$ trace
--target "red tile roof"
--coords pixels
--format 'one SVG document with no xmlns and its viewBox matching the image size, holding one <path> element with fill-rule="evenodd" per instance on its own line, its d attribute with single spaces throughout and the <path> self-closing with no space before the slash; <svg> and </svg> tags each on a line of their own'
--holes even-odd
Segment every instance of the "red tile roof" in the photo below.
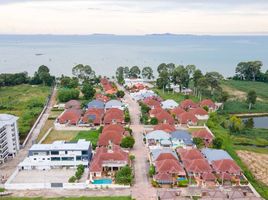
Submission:
<svg viewBox="0 0 268 200">
<path fill-rule="evenodd" d="M 190 173 L 200 173 L 198 174 L 202 173 L 207 172 L 212 172 L 212 170 L 207 160 L 203 158 L 203 159 L 186 160 L 183 161 L 184 166 L 187 172 Z"/>
<path fill-rule="evenodd" d="M 185 175 L 185 171 L 184 171 L 182 166 L 180 164 L 178 160 L 171 159 L 167 159 L 165 160 L 157 161 L 155 165 L 156 169 L 157 174 L 158 173 L 162 173 L 177 174 L 182 176 Z"/>
<path fill-rule="evenodd" d="M 124 112 L 121 110 L 116 108 L 112 108 L 108 110 L 105 114 L 103 122 L 106 124 L 119 123 L 124 123 Z"/>
<path fill-rule="evenodd" d="M 173 154 L 169 153 L 162 153 L 157 157 L 156 161 L 160 161 L 170 159 L 177 160 L 177 159 Z"/>
<path fill-rule="evenodd" d="M 155 175 L 154 178 L 156 181 L 169 182 L 173 180 L 172 174 L 166 173 L 159 173 Z"/>
<path fill-rule="evenodd" d="M 96 94 L 95 97 L 96 100 L 99 100 L 105 102 L 105 103 L 109 101 L 110 99 L 110 98 L 102 94 Z"/>
<path fill-rule="evenodd" d="M 202 107 L 206 106 L 213 109 L 216 109 L 216 104 L 210 99 L 204 99 L 206 100 L 202 100 L 199 104 L 200 107 Z"/>
<path fill-rule="evenodd" d="M 167 112 L 167 111 L 164 110 L 159 113 L 155 114 L 155 116 L 158 120 L 158 123 L 167 123 L 173 125 L 174 123 L 174 119 L 172 115 Z"/>
<path fill-rule="evenodd" d="M 156 107 L 156 108 L 150 110 L 149 113 L 150 116 L 153 117 L 158 113 L 162 112 L 163 111 L 165 110 L 160 107 Z"/>
<path fill-rule="evenodd" d="M 187 112 L 180 114 L 178 118 L 179 122 L 182 124 L 186 124 L 190 123 L 195 124 L 199 121 L 198 120 L 194 114 Z"/>
<path fill-rule="evenodd" d="M 111 130 L 107 130 L 107 131 L 102 132 L 100 135 L 98 142 L 98 146 L 108 146 L 110 143 L 111 142 L 116 145 L 120 145 L 121 141 L 123 137 L 123 134 L 119 132 Z"/>
<path fill-rule="evenodd" d="M 66 110 L 58 117 L 58 121 L 60 124 L 64 124 L 68 123 L 72 125 L 76 125 L 79 121 L 82 115 L 82 110 L 78 110 L 78 109 L 71 108 Z"/>
<path fill-rule="evenodd" d="M 195 137 L 204 138 L 202 139 L 208 140 L 212 140 L 213 138 L 212 134 L 207 130 L 205 129 L 202 129 L 192 132 L 192 136 Z"/>
<path fill-rule="evenodd" d="M 112 162 L 121 161 L 127 163 L 129 163 L 129 154 L 121 149 L 120 146 L 114 145 L 113 145 L 111 150 L 107 150 L 109 149 L 106 147 L 98 147 L 91 163 L 90 164 L 89 172 L 101 172 L 102 170 L 102 166 L 103 162 Z"/>
<path fill-rule="evenodd" d="M 162 123 L 157 125 L 154 127 L 154 130 L 162 130 L 166 132 L 172 132 L 176 130 L 174 126 L 166 123 Z"/>
<path fill-rule="evenodd" d="M 182 161 L 183 160 L 187 160 L 202 159 L 204 158 L 201 152 L 197 149 L 186 149 L 180 148 L 178 149 L 177 150 L 177 151 Z"/>
<path fill-rule="evenodd" d="M 154 99 L 150 98 L 146 98 L 146 100 L 145 98 L 143 102 L 148 106 L 152 108 L 155 107 L 153 108 L 157 107 L 161 107 L 161 103 L 158 101 Z"/>
<path fill-rule="evenodd" d="M 66 103 L 65 104 L 65 109 L 71 109 L 69 108 L 80 109 L 81 107 L 81 103 L 79 101 L 75 100 L 71 100 Z"/>
<path fill-rule="evenodd" d="M 101 109 L 91 108 L 87 110 L 82 119 L 83 123 L 85 123 L 85 124 L 90 122 L 90 119 L 94 118 L 93 123 L 96 124 L 102 124 L 102 119 L 104 115 L 104 109 Z"/>
<path fill-rule="evenodd" d="M 115 124 L 111 124 L 109 125 L 105 125 L 102 131 L 102 132 L 109 131 L 115 131 L 123 134 L 125 130 L 123 126 L 121 125 Z"/>
<path fill-rule="evenodd" d="M 190 99 L 185 99 L 187 100 L 183 100 L 180 104 L 180 107 L 184 109 L 184 110 L 188 110 L 189 109 L 198 107 L 199 106 Z"/>
<path fill-rule="evenodd" d="M 216 177 L 213 173 L 209 172 L 206 172 L 202 174 L 201 177 L 203 180 L 208 181 L 215 181 L 217 178 Z"/>
<path fill-rule="evenodd" d="M 198 107 L 198 108 L 191 109 L 190 108 L 189 113 L 193 113 L 192 114 L 201 116 L 208 115 L 208 112 L 202 108 Z"/>
<path fill-rule="evenodd" d="M 233 160 L 229 159 L 224 159 L 220 160 L 212 161 L 212 166 L 214 170 L 218 173 L 222 173 L 227 172 L 225 173 L 235 174 L 239 175 L 241 173 L 241 169 L 240 168 Z"/>
<path fill-rule="evenodd" d="M 185 111 L 185 110 L 179 107 L 177 107 L 171 110 L 171 114 L 175 115 L 178 119 L 178 117 L 179 115 L 187 111 Z"/>
</svg>

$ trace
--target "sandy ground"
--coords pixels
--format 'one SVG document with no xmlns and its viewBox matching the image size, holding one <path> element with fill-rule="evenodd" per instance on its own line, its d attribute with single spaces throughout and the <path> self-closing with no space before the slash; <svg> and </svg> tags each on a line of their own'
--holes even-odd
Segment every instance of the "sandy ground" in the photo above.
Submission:
<svg viewBox="0 0 268 200">
<path fill-rule="evenodd" d="M 230 96 L 230 100 L 237 100 L 235 99 L 245 100 L 247 97 L 247 93 L 228 86 L 224 85 L 222 85 L 223 90 L 227 92 Z M 264 100 L 262 99 L 258 97 L 257 96 L 257 100 L 262 101 Z"/>
<path fill-rule="evenodd" d="M 264 154 L 247 151 L 243 151 L 239 150 L 237 152 L 239 156 L 242 160 L 248 167 L 256 178 L 261 181 L 267 185 L 268 185 L 268 154 Z"/>
</svg>

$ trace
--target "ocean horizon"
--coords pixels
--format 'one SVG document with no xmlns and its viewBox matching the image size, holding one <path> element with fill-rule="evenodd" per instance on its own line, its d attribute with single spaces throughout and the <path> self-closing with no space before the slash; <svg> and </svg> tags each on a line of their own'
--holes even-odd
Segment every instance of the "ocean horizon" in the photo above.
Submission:
<svg viewBox="0 0 268 200">
<path fill-rule="evenodd" d="M 234 75 L 236 66 L 240 61 L 259 60 L 263 62 L 262 72 L 268 70 L 268 35 L 230 35 L 226 36 L 216 35 L 195 35 L 187 34 L 179 35 L 166 33 L 166 34 L 130 35 L 96 34 L 84 35 L 0 35 L 0 69 L 1 73 L 10 73 L 27 71 L 31 76 L 41 64 L 49 67 L 53 75 L 59 76 L 62 74 L 71 75 L 72 67 L 80 63 L 90 65 L 99 75 L 113 76 L 117 67 L 122 66 L 132 66 L 136 65 L 140 67 L 151 66 L 154 70 L 156 75 L 156 68 L 161 63 L 174 63 L 177 65 L 181 65 L 193 64 L 204 72 L 213 71 L 217 71 L 221 73 L 226 77 Z"/>
</svg>

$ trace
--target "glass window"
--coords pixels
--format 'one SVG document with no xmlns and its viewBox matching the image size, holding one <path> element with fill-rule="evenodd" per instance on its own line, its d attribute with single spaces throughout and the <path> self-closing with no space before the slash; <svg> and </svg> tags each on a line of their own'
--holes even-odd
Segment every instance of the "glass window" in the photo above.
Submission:
<svg viewBox="0 0 268 200">
<path fill-rule="evenodd" d="M 51 157 L 51 161 L 60 161 L 60 157 Z"/>
<path fill-rule="evenodd" d="M 59 151 L 51 151 L 51 155 L 59 155 Z"/>
<path fill-rule="evenodd" d="M 80 156 L 76 156 L 76 160 L 82 160 L 82 157 Z"/>
<path fill-rule="evenodd" d="M 62 157 L 62 161 L 73 161 L 74 159 L 74 157 Z"/>
</svg>

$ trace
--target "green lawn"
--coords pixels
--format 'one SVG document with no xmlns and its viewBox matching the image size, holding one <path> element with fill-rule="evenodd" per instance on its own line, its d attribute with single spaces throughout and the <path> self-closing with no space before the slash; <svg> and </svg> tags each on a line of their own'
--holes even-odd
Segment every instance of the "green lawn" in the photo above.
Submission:
<svg viewBox="0 0 268 200">
<path fill-rule="evenodd" d="M 15 115 L 19 117 L 19 124 L 20 138 L 23 140 L 27 135 L 32 126 L 40 113 L 41 112 L 49 94 L 50 94 L 50 87 L 42 86 L 41 85 L 35 86 L 25 84 L 22 85 L 6 87 L 0 87 L 0 113 L 6 113 Z"/>
<path fill-rule="evenodd" d="M 123 196 L 118 196 L 116 197 L 65 197 L 51 198 L 35 197 L 36 198 L 20 197 L 3 197 L 0 199 L 7 200 L 129 200 L 133 199 L 131 197 Z"/>
<path fill-rule="evenodd" d="M 93 147 L 96 147 L 97 143 L 99 138 L 100 132 L 99 130 L 92 130 L 90 131 L 81 131 L 71 140 L 74 141 L 78 141 L 80 139 L 85 139 L 89 141 L 91 141 Z"/>
<path fill-rule="evenodd" d="M 220 124 L 224 121 L 225 117 L 223 116 L 218 115 L 218 117 L 209 120 L 207 124 L 216 137 L 219 137 L 223 139 L 223 149 L 225 149 L 242 169 L 245 175 L 250 182 L 258 192 L 263 198 L 268 199 L 268 186 L 264 184 L 256 179 L 254 177 L 250 170 L 248 168 L 241 160 L 237 154 L 236 151 L 241 146 L 234 146 L 233 141 L 235 136 L 230 135 L 229 131 L 228 129 L 224 129 Z M 242 148 L 246 148 L 248 147 L 244 147 Z"/>
<path fill-rule="evenodd" d="M 172 99 L 179 103 L 184 100 L 185 100 L 185 98 L 186 96 L 182 94 L 178 93 L 169 92 L 167 91 L 163 92 L 163 90 L 157 89 L 153 89 L 153 91 L 155 91 L 159 96 L 165 100 L 168 99 Z M 198 102 L 199 101 L 198 98 L 192 95 L 188 95 L 189 99 L 191 99 L 195 102 Z"/>
<path fill-rule="evenodd" d="M 256 91 L 258 97 L 262 99 L 267 102 L 268 102 L 268 84 L 266 83 L 261 82 L 245 81 L 229 80 L 225 80 L 227 81 L 223 81 L 222 83 L 223 87 L 224 85 L 230 88 L 234 88 L 233 89 L 242 91 L 246 93 L 252 89 Z"/>
<path fill-rule="evenodd" d="M 244 100 L 244 102 L 236 100 L 229 100 L 231 101 L 227 101 L 224 105 L 224 109 L 222 111 L 221 109 L 217 112 L 222 113 L 236 114 L 243 113 L 267 113 L 268 111 L 268 103 L 257 101 L 255 105 L 253 106 L 251 110 L 248 109 L 248 105 Z"/>
</svg>

